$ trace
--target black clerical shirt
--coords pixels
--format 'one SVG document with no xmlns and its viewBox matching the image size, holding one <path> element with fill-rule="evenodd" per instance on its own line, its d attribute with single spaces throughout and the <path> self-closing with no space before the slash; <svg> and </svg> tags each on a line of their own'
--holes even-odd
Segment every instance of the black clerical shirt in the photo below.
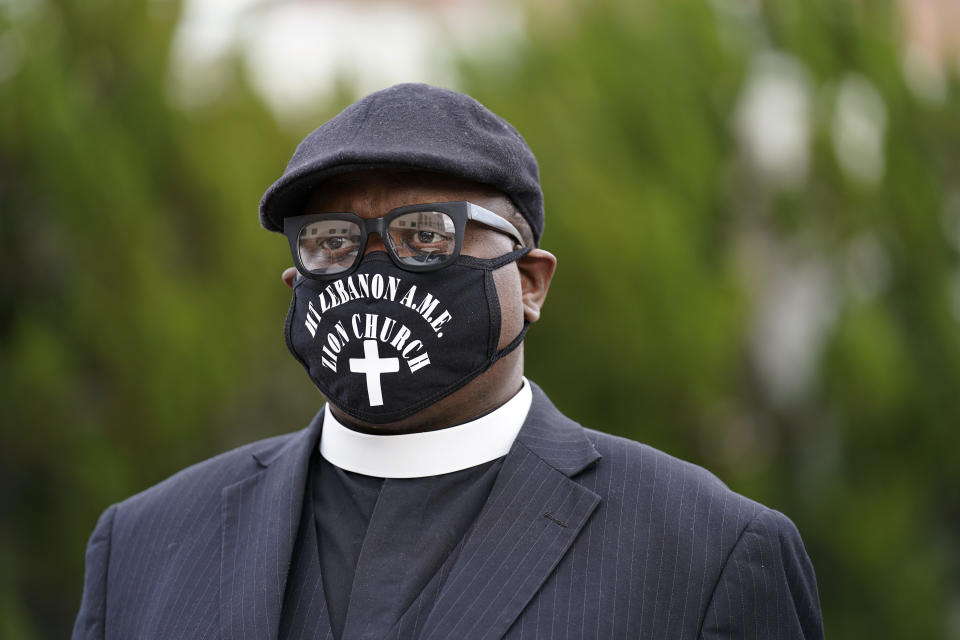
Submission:
<svg viewBox="0 0 960 640">
<path fill-rule="evenodd" d="M 404 479 L 371 477 L 339 469 L 315 452 L 311 465 L 310 491 L 322 581 L 334 637 L 338 640 L 380 639 L 400 620 L 434 576 L 448 563 L 487 499 L 502 464 L 502 458 L 459 471 L 435 476 Z M 420 601 L 416 606 L 423 608 L 433 604 Z M 416 612 L 425 618 L 429 610 Z"/>
</svg>

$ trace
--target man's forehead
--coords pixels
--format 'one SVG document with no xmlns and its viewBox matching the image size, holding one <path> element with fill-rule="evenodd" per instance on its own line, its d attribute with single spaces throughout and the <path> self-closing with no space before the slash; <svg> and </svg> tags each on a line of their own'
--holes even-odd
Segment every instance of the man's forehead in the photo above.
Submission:
<svg viewBox="0 0 960 640">
<path fill-rule="evenodd" d="M 373 169 L 347 172 L 330 177 L 311 191 L 306 200 L 306 207 L 310 209 L 357 200 L 362 201 L 370 199 L 412 199 L 411 204 L 420 202 L 446 200 L 483 200 L 489 203 L 499 200 L 508 204 L 508 198 L 500 191 L 494 187 L 442 173 L 415 169 Z"/>
</svg>

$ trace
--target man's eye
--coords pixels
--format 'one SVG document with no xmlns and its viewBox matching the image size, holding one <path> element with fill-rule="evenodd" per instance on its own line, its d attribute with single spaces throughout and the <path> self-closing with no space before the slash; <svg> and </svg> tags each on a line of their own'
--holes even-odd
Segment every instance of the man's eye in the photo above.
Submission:
<svg viewBox="0 0 960 640">
<path fill-rule="evenodd" d="M 426 230 L 421 230 L 412 233 L 406 237 L 405 244 L 413 248 L 420 249 L 431 249 L 444 248 L 453 243 L 454 239 L 452 236 L 438 232 Z"/>
<path fill-rule="evenodd" d="M 432 255 L 451 255 L 455 242 L 455 237 L 443 233 L 426 230 L 420 230 L 411 233 L 404 239 L 403 244 L 411 251 L 415 254 Z"/>
<path fill-rule="evenodd" d="M 321 249 L 329 251 L 338 251 L 350 247 L 354 244 L 356 244 L 351 237 L 337 236 L 318 239 L 317 244 Z"/>
<path fill-rule="evenodd" d="M 417 242 L 424 244 L 432 244 L 444 241 L 446 238 L 439 233 L 428 231 L 419 231 L 416 238 Z"/>
</svg>

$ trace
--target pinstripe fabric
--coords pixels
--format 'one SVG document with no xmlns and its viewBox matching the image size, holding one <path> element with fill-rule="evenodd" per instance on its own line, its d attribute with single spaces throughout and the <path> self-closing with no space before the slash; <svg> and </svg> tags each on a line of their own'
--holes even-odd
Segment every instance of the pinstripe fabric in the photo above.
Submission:
<svg viewBox="0 0 960 640">
<path fill-rule="evenodd" d="M 100 519 L 88 547 L 83 600 L 73 632 L 73 638 L 263 638 L 275 636 L 280 601 L 295 530 L 299 509 L 290 509 L 293 504 L 299 505 L 305 481 L 305 464 L 320 432 L 316 419 L 306 430 L 248 445 L 189 468 L 159 484 L 108 509 Z M 270 464 L 280 458 L 286 464 Z"/>
<path fill-rule="evenodd" d="M 732 492 L 707 471 L 635 442 L 584 429 L 560 414 L 534 384 L 534 404 L 481 513 L 456 551 L 385 639 L 503 638 L 519 639 L 652 638 L 819 638 L 823 636 L 814 573 L 795 527 L 785 516 Z M 309 456 L 319 437 L 320 415 L 307 429 L 235 450 L 184 471 L 145 492 L 106 510 L 89 543 L 84 595 L 73 638 L 277 638 L 281 625 L 291 631 L 287 616 L 300 618 L 299 632 L 285 637 L 328 637 L 319 571 L 288 572 L 301 513 Z"/>
<path fill-rule="evenodd" d="M 279 640 L 325 640 L 333 638 L 324 586 L 320 570 L 320 560 L 318 554 L 317 530 L 314 524 L 313 502 L 309 497 L 305 497 L 295 549 L 292 558 L 291 569 L 281 611 Z"/>
</svg>

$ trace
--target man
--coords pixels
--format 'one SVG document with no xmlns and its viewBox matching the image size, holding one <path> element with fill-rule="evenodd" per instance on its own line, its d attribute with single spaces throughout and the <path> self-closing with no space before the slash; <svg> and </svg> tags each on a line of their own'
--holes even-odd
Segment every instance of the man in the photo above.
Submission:
<svg viewBox="0 0 960 640">
<path fill-rule="evenodd" d="M 637 443 L 586 429 L 558 412 L 540 389 L 522 376 L 522 338 L 539 316 L 557 261 L 538 246 L 544 220 L 537 165 L 523 139 L 510 125 L 465 95 L 424 85 L 399 85 L 363 98 L 307 137 L 261 203 L 261 223 L 287 236 L 295 266 L 282 275 L 294 292 L 285 327 L 287 345 L 329 402 L 305 430 L 243 447 L 197 465 L 105 511 L 90 540 L 83 600 L 74 638 L 821 638 L 822 630 L 814 574 L 798 533 L 787 517 L 731 492 L 709 472 Z"/>
</svg>

